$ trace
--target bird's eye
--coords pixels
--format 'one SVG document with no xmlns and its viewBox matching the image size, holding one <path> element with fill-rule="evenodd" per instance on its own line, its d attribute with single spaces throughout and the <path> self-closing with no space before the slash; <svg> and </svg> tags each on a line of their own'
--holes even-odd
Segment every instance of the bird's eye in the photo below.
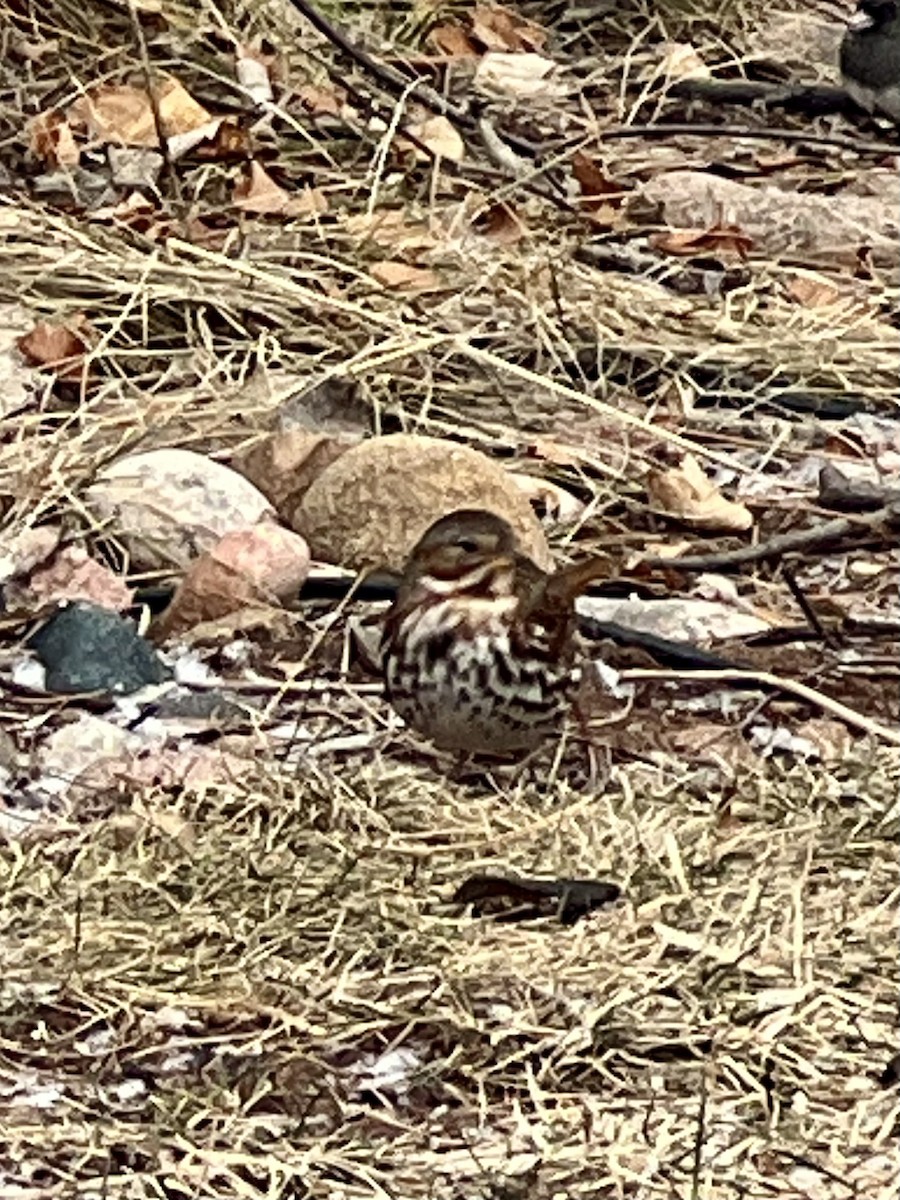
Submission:
<svg viewBox="0 0 900 1200">
<path fill-rule="evenodd" d="M 472 538 L 461 538 L 457 543 L 460 549 L 467 553 L 477 553 L 480 547 L 477 541 Z"/>
</svg>

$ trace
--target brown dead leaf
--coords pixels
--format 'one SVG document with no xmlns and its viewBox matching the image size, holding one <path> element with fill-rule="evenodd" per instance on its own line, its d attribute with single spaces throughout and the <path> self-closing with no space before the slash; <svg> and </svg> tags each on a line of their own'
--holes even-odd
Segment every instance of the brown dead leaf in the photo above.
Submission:
<svg viewBox="0 0 900 1200">
<path fill-rule="evenodd" d="M 465 144 L 460 134 L 446 117 L 439 115 L 407 126 L 408 132 L 415 137 L 436 156 L 455 162 L 461 162 L 465 156 Z M 413 150 L 419 160 L 429 161 L 428 155 L 412 142 L 406 142 Z"/>
<path fill-rule="evenodd" d="M 55 110 L 41 114 L 32 120 L 29 126 L 30 149 L 35 156 L 39 158 L 51 168 L 78 166 L 80 158 L 80 150 L 76 143 L 71 127 L 63 115 Z"/>
<path fill-rule="evenodd" d="M 346 93 L 341 89 L 332 90 L 308 84 L 300 87 L 297 94 L 300 101 L 306 110 L 315 115 L 323 115 L 340 116 L 346 99 Z"/>
<path fill-rule="evenodd" d="M 277 184 L 258 162 L 252 161 L 246 174 L 235 183 L 233 201 L 237 208 L 254 215 L 274 215 L 290 217 L 311 216 L 327 211 L 327 198 L 318 189 L 306 188 L 303 192 L 292 194 Z"/>
<path fill-rule="evenodd" d="M 741 230 L 740 226 L 718 223 L 704 230 L 672 230 L 666 233 L 651 235 L 649 242 L 655 248 L 674 255 L 686 257 L 710 252 L 723 253 L 734 253 L 742 260 L 746 259 L 748 251 L 753 247 L 753 239 Z"/>
<path fill-rule="evenodd" d="M 572 169 L 580 190 L 580 204 L 594 222 L 606 226 L 613 224 L 626 196 L 625 190 L 607 176 L 594 160 L 580 150 L 573 156 Z"/>
<path fill-rule="evenodd" d="M 91 220 L 103 222 L 109 221 L 134 227 L 144 225 L 155 215 L 156 209 L 154 203 L 141 193 L 136 191 L 131 193 L 116 204 L 96 209 L 89 215 Z"/>
<path fill-rule="evenodd" d="M 405 209 L 384 209 L 370 214 L 362 212 L 347 217 L 345 223 L 346 231 L 361 242 L 370 242 L 385 249 L 390 248 L 394 253 L 413 254 L 432 249 L 438 244 L 438 239 L 430 225 L 426 221 L 408 222 Z"/>
<path fill-rule="evenodd" d="M 182 153 L 187 149 L 194 150 L 197 158 L 214 161 L 245 161 L 248 157 L 251 145 L 249 130 L 235 118 L 216 119 L 209 126 L 194 132 L 192 136 L 196 139 L 198 134 L 202 136 L 191 145 L 185 145 Z M 170 139 L 170 148 L 175 139 Z M 173 158 L 178 156 L 173 151 Z M 175 150 L 179 148 L 176 142 Z"/>
<path fill-rule="evenodd" d="M 337 435 L 300 429 L 291 429 L 274 433 L 238 456 L 231 465 L 262 492 L 281 516 L 289 515 L 300 501 L 307 488 L 326 468 L 361 439 L 355 435 Z"/>
<path fill-rule="evenodd" d="M 303 539 L 292 531 L 274 522 L 265 521 L 244 529 L 237 529 L 225 534 L 213 547 L 190 565 L 177 589 L 173 600 L 154 627 L 154 637 L 161 639 L 219 620 L 243 609 L 278 608 L 279 597 L 294 597 L 307 577 L 309 569 L 309 551 Z"/>
<path fill-rule="evenodd" d="M 823 279 L 817 279 L 807 275 L 793 277 L 787 287 L 787 292 L 790 298 L 807 308 L 819 308 L 830 307 L 840 299 L 841 293 L 839 289 L 829 282 Z"/>
<path fill-rule="evenodd" d="M 70 106 L 67 117 L 75 129 L 83 129 L 94 142 L 149 147 L 159 146 L 159 138 L 150 96 L 146 89 L 130 85 L 98 85 L 89 89 Z M 168 139 L 195 131 L 213 120 L 207 110 L 197 103 L 177 80 L 169 78 L 154 90 L 163 133 Z"/>
<path fill-rule="evenodd" d="M 437 291 L 442 285 L 439 276 L 429 268 L 423 268 L 392 260 L 384 260 L 371 264 L 368 271 L 382 285 L 393 290 L 408 291 Z"/>
<path fill-rule="evenodd" d="M 437 52 L 451 58 L 469 58 L 479 56 L 478 48 L 463 28 L 457 22 L 449 22 L 434 27 L 428 35 L 427 41 Z"/>
<path fill-rule="evenodd" d="M 153 627 L 153 636 L 158 642 L 196 626 L 220 619 L 244 608 L 278 607 L 274 597 L 241 572 L 213 558 L 208 553 L 194 562 L 179 585 L 171 603 Z"/>
<path fill-rule="evenodd" d="M 479 233 L 490 238 L 503 245 L 515 244 L 529 233 L 528 227 L 511 204 L 502 201 L 490 205 L 476 216 L 473 224 Z"/>
<path fill-rule="evenodd" d="M 43 321 L 36 323 L 32 330 L 17 340 L 17 347 L 30 364 L 52 369 L 60 380 L 81 382 L 85 369 L 85 354 L 89 347 L 89 327 L 83 314 L 78 314 L 69 319 L 67 323 L 59 324 Z"/>
<path fill-rule="evenodd" d="M 729 531 L 745 531 L 753 526 L 753 516 L 743 504 L 726 499 L 704 473 L 702 466 L 693 455 L 687 453 L 679 466 L 666 470 L 655 470 L 649 473 L 646 483 L 649 502 L 654 509 L 696 527 Z"/>
<path fill-rule="evenodd" d="M 517 13 L 500 5 L 478 4 L 472 18 L 472 38 L 487 50 L 510 52 L 539 51 L 547 41 L 547 32 L 538 25 L 527 20 Z"/>
</svg>

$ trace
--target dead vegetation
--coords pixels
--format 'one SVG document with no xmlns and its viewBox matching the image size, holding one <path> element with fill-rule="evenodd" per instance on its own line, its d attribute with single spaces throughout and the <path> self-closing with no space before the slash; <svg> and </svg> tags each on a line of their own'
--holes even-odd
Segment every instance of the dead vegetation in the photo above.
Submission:
<svg viewBox="0 0 900 1200">
<path fill-rule="evenodd" d="M 21 1197 L 473 1198 L 728 1197 L 886 1200 L 895 1193 L 898 1124 L 896 950 L 899 753 L 783 698 L 721 697 L 708 688 L 642 683 L 630 721 L 606 728 L 605 786 L 586 791 L 564 756 L 531 772 L 456 779 L 390 728 L 377 691 L 343 669 L 343 616 L 327 606 L 305 611 L 293 639 L 262 633 L 248 663 L 259 708 L 217 747 L 253 764 L 228 784 L 76 783 L 50 823 L 5 840 L 0 857 L 0 1094 L 3 1100 L 0 1194 Z M 841 237 L 770 253 L 721 211 L 696 212 L 697 254 L 668 253 L 650 239 L 674 233 L 664 208 L 640 209 L 647 186 L 676 169 L 716 169 L 753 187 L 884 203 L 886 229 L 897 197 L 893 164 L 865 147 L 888 136 L 820 117 L 813 132 L 835 145 L 807 146 L 810 118 L 782 113 L 716 111 L 709 121 L 778 136 L 602 136 L 605 127 L 698 118 L 696 110 L 659 90 L 662 36 L 689 41 L 705 60 L 748 72 L 761 45 L 809 81 L 834 79 L 827 58 L 810 58 L 782 31 L 803 17 L 810 48 L 841 18 L 817 3 L 761 21 L 759 5 L 630 5 L 587 19 L 560 5 L 522 7 L 551 33 L 544 51 L 579 82 L 564 98 L 489 102 L 487 118 L 517 159 L 465 128 L 466 156 L 457 164 L 395 146 L 408 112 L 282 3 L 198 10 L 177 4 L 87 4 L 13 2 L 0 74 L 4 205 L 0 209 L 0 301 L 38 319 L 89 330 L 77 382 L 46 375 L 27 406 L 2 417 L 0 503 L 6 528 L 62 518 L 70 536 L 116 558 L 116 530 L 99 530 L 83 496 L 98 469 L 127 450 L 179 445 L 229 458 L 254 443 L 288 395 L 329 375 L 361 381 L 372 431 L 410 430 L 456 438 L 576 492 L 584 517 L 555 535 L 555 547 L 647 549 L 684 534 L 652 512 L 645 478 L 690 451 L 752 510 L 756 539 L 828 517 L 797 469 L 813 453 L 847 467 L 887 454 L 897 430 L 897 264 Z M 28 120 L 67 107 L 95 83 L 140 83 L 149 61 L 246 134 L 238 154 L 192 154 L 161 172 L 161 198 L 133 217 L 87 198 L 109 184 L 101 151 L 91 181 L 73 172 L 69 202 L 40 195 L 46 168 L 29 148 Z M 616 879 L 625 900 L 570 927 L 479 921 L 448 900 L 475 870 Z M 817 646 L 742 648 L 755 665 L 808 682 L 881 723 L 898 725 L 896 645 L 871 632 L 842 657 Z M 434 66 L 433 27 L 467 20 L 465 7 L 335 6 L 328 17 L 390 64 L 413 63 L 457 105 L 467 98 L 469 64 Z M 801 558 L 799 579 L 823 615 L 897 622 L 897 550 Z M 0 691 L 0 735 L 27 755 L 78 706 Z M 234 42 L 269 37 L 281 58 L 275 110 L 256 112 L 233 78 Z M 250 156 L 294 196 L 316 192 L 306 215 L 256 215 L 234 201 Z M 803 625 L 794 597 L 773 565 L 752 563 L 741 578 L 741 600 L 779 625 Z M 626 198 L 584 197 L 570 163 L 579 149 Z M 756 717 L 806 740 L 765 755 L 748 741 Z"/>
</svg>

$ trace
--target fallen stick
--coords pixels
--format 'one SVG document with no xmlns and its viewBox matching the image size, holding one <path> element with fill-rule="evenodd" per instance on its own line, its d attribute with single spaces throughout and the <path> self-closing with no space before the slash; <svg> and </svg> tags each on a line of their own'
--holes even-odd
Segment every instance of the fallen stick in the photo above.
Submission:
<svg viewBox="0 0 900 1200">
<path fill-rule="evenodd" d="M 619 672 L 619 679 L 623 682 L 640 682 L 658 680 L 693 681 L 708 682 L 712 681 L 759 684 L 803 699 L 832 714 L 852 726 L 895 746 L 900 746 L 900 730 L 893 729 L 802 683 L 766 672 L 744 671 L 674 671 L 635 668 Z"/>
</svg>

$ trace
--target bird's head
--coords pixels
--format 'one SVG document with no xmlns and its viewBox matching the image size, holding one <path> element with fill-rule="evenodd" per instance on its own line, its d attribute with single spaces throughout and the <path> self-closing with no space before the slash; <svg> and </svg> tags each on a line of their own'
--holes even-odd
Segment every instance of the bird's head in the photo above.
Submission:
<svg viewBox="0 0 900 1200">
<path fill-rule="evenodd" d="M 515 534 L 508 522 L 491 512 L 473 509 L 456 511 L 439 519 L 428 528 L 410 554 L 404 574 L 408 582 L 426 576 L 436 584 L 444 582 L 478 590 L 490 590 L 490 578 L 494 569 L 511 566 L 517 547 Z"/>
</svg>

